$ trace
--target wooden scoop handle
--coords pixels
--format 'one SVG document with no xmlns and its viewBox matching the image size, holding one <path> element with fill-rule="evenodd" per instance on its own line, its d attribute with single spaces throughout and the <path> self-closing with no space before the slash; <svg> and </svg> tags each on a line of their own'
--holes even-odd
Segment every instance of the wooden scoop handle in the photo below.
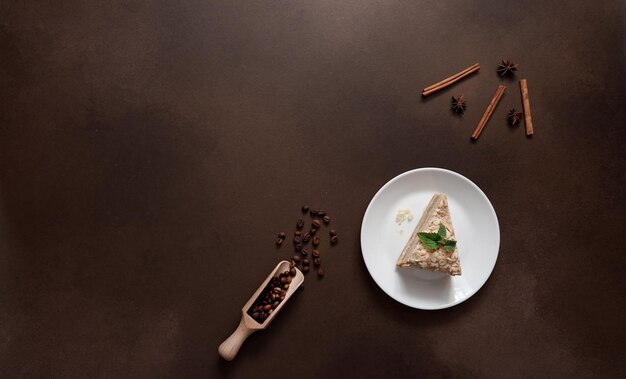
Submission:
<svg viewBox="0 0 626 379">
<path fill-rule="evenodd" d="M 218 351 L 221 357 L 226 360 L 230 361 L 234 359 L 243 343 L 249 335 L 250 335 L 258 330 L 249 328 L 245 323 L 244 318 L 246 316 L 243 316 L 237 329 L 219 346 Z"/>
</svg>

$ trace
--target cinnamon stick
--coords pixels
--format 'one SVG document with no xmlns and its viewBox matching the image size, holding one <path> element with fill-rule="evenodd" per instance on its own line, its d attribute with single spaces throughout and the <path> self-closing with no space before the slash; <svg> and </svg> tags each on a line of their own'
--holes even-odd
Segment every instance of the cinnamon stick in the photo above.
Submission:
<svg viewBox="0 0 626 379">
<path fill-rule="evenodd" d="M 477 140 L 481 133 L 491 116 L 496 106 L 500 100 L 506 88 L 505 86 L 499 85 L 492 99 L 479 122 L 476 128 L 471 137 L 472 139 Z"/>
<path fill-rule="evenodd" d="M 529 136 L 534 133 L 532 122 L 531 111 L 529 102 L 527 82 L 525 78 L 520 81 L 520 87 L 523 105 L 524 119 L 525 123 L 526 135 Z"/>
<path fill-rule="evenodd" d="M 462 71 L 451 76 L 437 83 L 427 87 L 423 89 L 422 96 L 427 96 L 444 88 L 464 78 L 480 69 L 479 63 L 474 64 L 474 65 L 467 68 Z"/>
</svg>

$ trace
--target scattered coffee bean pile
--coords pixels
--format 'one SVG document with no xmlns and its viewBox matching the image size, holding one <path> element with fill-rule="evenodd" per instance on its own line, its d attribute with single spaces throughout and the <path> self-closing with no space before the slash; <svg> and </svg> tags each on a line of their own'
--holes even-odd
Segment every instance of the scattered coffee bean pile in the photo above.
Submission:
<svg viewBox="0 0 626 379">
<path fill-rule="evenodd" d="M 292 277 L 296 275 L 296 272 L 293 268 L 289 271 L 285 271 L 270 280 L 259 296 L 248 310 L 247 313 L 258 322 L 262 323 L 266 320 L 285 298 L 288 289 L 292 281 Z"/>
<path fill-rule="evenodd" d="M 312 219 L 310 227 L 308 231 L 303 231 L 306 222 L 302 219 L 296 220 L 296 229 L 294 233 L 293 242 L 296 253 L 291 259 L 290 265 L 295 273 L 294 267 L 299 267 L 305 275 L 311 270 L 311 262 L 315 267 L 319 279 L 325 275 L 322 266 L 321 254 L 318 248 L 322 240 L 318 233 L 322 225 L 322 221 L 326 225 L 330 224 L 331 219 L 325 210 L 313 210 L 307 205 L 303 205 L 301 209 L 303 214 L 309 214 Z M 339 240 L 335 229 L 329 230 L 329 241 L 331 246 L 337 244 Z M 280 232 L 276 240 L 276 245 L 280 247 L 286 238 L 286 233 Z M 310 242 L 312 246 L 311 255 L 313 260 L 309 259 L 309 251 L 305 246 Z"/>
</svg>

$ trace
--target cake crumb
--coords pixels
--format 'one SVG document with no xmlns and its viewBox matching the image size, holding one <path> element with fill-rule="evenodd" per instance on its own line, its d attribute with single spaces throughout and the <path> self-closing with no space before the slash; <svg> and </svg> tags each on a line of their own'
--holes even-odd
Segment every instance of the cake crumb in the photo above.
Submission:
<svg viewBox="0 0 626 379">
<path fill-rule="evenodd" d="M 413 215 L 410 209 L 399 209 L 396 215 L 395 223 L 396 222 L 400 227 L 404 221 L 411 222 L 413 219 Z"/>
</svg>

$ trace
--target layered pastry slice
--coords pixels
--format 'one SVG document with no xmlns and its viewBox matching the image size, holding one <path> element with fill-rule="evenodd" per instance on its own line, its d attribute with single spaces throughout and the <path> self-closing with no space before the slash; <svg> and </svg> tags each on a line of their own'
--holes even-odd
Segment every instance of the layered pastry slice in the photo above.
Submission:
<svg viewBox="0 0 626 379">
<path fill-rule="evenodd" d="M 446 194 L 435 194 L 430 201 L 410 238 L 397 261 L 396 266 L 401 267 L 412 267 L 431 271 L 442 272 L 452 275 L 461 275 L 460 263 L 454 230 L 452 224 Z"/>
</svg>

